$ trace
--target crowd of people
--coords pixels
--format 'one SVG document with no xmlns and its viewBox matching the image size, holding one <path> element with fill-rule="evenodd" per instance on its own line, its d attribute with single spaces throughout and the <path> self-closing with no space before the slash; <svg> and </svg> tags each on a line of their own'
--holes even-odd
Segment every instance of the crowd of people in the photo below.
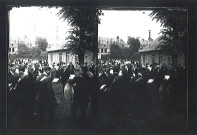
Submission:
<svg viewBox="0 0 197 135">
<path fill-rule="evenodd" d="M 139 61 L 114 60 L 110 60 L 99 64 L 99 77 L 100 95 L 99 108 L 100 113 L 99 119 L 103 119 L 107 123 L 109 123 L 113 126 L 123 128 L 131 128 L 137 126 L 137 124 L 141 125 L 145 125 L 145 122 L 149 127 L 152 123 L 155 126 L 162 125 L 164 128 L 164 123 L 170 123 L 177 122 L 175 125 L 183 126 L 187 120 L 187 75 L 185 67 L 181 66 L 173 67 L 169 67 L 164 63 L 161 65 L 154 63 L 150 65 L 141 65 Z"/>
<path fill-rule="evenodd" d="M 66 96 L 64 92 L 66 84 L 70 84 L 74 89 L 70 115 L 72 119 L 78 118 L 77 113 L 79 107 L 81 122 L 86 119 L 88 104 L 90 104 L 91 112 L 91 117 L 95 120 L 99 119 L 103 123 L 117 127 L 135 127 L 135 125 L 139 123 L 136 121 L 150 123 L 150 121 L 159 120 L 157 117 L 178 116 L 183 116 L 183 120 L 185 118 L 187 109 L 187 79 L 186 69 L 183 67 L 167 67 L 164 62 L 162 65 L 154 63 L 151 65 L 141 65 L 139 61 L 117 60 L 111 60 L 103 62 L 99 61 L 97 64 L 91 63 L 87 63 L 80 65 L 77 61 L 74 65 L 71 61 L 68 66 L 62 62 L 53 65 L 49 67 L 47 60 L 40 60 L 36 61 L 32 60 L 16 59 L 18 60 L 9 61 L 8 66 L 8 118 L 11 120 L 16 119 L 22 122 L 26 121 L 27 122 L 31 121 L 33 117 L 37 117 L 39 121 L 54 121 L 55 111 L 57 107 L 57 102 L 52 85 L 55 78 L 59 79 L 63 87 L 62 95 Z M 72 79 L 71 75 L 75 75 Z"/>
<path fill-rule="evenodd" d="M 54 114 L 57 104 L 53 89 L 52 88 L 52 81 L 50 76 L 51 72 L 51 68 L 48 65 L 47 61 L 45 60 L 41 60 L 21 59 L 17 59 L 15 60 L 9 61 L 8 66 L 8 90 L 7 94 L 8 118 L 8 124 L 13 122 L 14 120 L 17 124 L 21 124 L 23 123 L 24 125 L 30 123 L 34 120 L 35 117 L 39 119 L 39 121 L 53 121 L 54 119 Z"/>
<path fill-rule="evenodd" d="M 53 63 L 52 67 L 49 67 L 47 60 L 37 60 L 37 61 L 29 59 L 17 59 L 9 62 L 8 67 L 8 115 L 9 121 L 16 121 L 20 123 L 29 122 L 36 118 L 40 122 L 53 122 L 55 115 L 55 110 L 57 107 L 57 103 L 56 98 L 54 93 L 53 84 L 54 79 L 58 79 L 58 82 L 62 83 L 63 88 L 62 95 L 65 96 L 64 91 L 66 83 L 69 83 L 70 85 L 75 84 L 74 88 L 73 97 L 73 101 L 71 109 L 71 115 L 73 119 L 77 118 L 76 113 L 77 108 L 79 108 L 81 112 L 81 117 L 83 120 L 86 116 L 86 111 L 91 97 L 91 108 L 92 116 L 96 118 L 96 94 L 93 89 L 95 81 L 95 68 L 94 64 L 89 64 L 80 65 L 77 61 L 74 66 L 72 62 L 68 64 L 61 62 L 57 64 Z M 70 75 L 75 75 L 74 79 L 69 79 Z"/>
</svg>

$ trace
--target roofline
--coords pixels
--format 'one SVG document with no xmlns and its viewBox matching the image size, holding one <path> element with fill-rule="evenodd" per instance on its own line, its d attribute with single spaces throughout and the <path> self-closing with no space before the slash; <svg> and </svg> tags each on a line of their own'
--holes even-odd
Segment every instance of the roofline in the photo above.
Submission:
<svg viewBox="0 0 197 135">
<path fill-rule="evenodd" d="M 55 50 L 50 50 L 46 52 L 55 52 L 59 51 L 63 52 L 64 51 L 68 51 L 70 49 L 59 49 Z"/>
<path fill-rule="evenodd" d="M 152 52 L 159 51 L 163 51 L 163 49 L 158 49 L 160 50 L 151 50 L 143 51 L 139 51 L 139 53 Z"/>
</svg>

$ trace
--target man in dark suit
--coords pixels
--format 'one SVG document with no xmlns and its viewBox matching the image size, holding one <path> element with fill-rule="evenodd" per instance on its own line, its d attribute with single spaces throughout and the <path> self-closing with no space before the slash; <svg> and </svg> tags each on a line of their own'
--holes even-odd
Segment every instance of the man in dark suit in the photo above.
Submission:
<svg viewBox="0 0 197 135">
<path fill-rule="evenodd" d="M 64 94 L 64 88 L 66 84 L 68 79 L 69 79 L 70 74 L 70 70 L 67 68 L 65 64 L 64 64 L 60 71 L 60 75 L 62 84 L 63 86 L 63 96 Z"/>
<path fill-rule="evenodd" d="M 14 76 L 13 86 L 8 93 L 8 117 L 11 121 L 12 118 L 17 119 L 17 124 L 23 124 L 23 127 L 25 124 L 23 123 L 30 124 L 29 122 L 30 122 L 33 115 L 34 109 L 35 93 L 33 77 L 30 71 L 28 72 L 27 68 L 23 67 L 25 66 L 20 66 L 19 69 L 19 73 L 16 73 Z"/>
<path fill-rule="evenodd" d="M 49 121 L 54 121 L 54 116 L 55 110 L 57 103 L 54 92 L 52 88 L 52 79 L 50 74 L 51 68 L 49 67 L 45 67 L 43 68 L 43 72 L 37 79 L 38 92 L 37 90 L 38 98 L 38 113 L 40 121 L 43 122 L 48 120 Z"/>
<path fill-rule="evenodd" d="M 57 77 L 57 70 L 55 66 L 57 65 L 54 63 L 53 62 L 53 66 L 51 70 L 51 78 L 52 80 Z"/>
<path fill-rule="evenodd" d="M 69 79 L 68 82 L 68 83 L 73 84 L 77 83 L 76 84 L 76 85 L 74 89 L 74 93 L 73 102 L 71 108 L 71 117 L 74 118 L 75 118 L 76 114 L 77 114 L 76 111 L 78 107 L 79 107 L 81 114 L 81 119 L 82 121 L 85 120 L 87 107 L 88 107 L 89 99 L 90 89 L 89 82 L 89 78 L 87 74 L 87 67 L 83 67 L 81 68 L 83 73 L 79 76 L 77 76 L 73 79 Z"/>
<path fill-rule="evenodd" d="M 74 74 L 74 66 L 71 61 L 68 66 L 68 70 L 69 69 L 71 74 Z"/>
</svg>

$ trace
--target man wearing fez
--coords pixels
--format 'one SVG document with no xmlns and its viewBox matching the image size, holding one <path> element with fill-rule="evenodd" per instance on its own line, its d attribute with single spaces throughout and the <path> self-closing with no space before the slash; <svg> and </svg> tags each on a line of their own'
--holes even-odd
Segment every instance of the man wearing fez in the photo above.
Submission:
<svg viewBox="0 0 197 135">
<path fill-rule="evenodd" d="M 48 67 L 43 67 L 43 72 L 37 79 L 37 86 L 38 90 L 37 92 L 38 112 L 39 118 L 41 122 L 47 121 L 47 120 L 52 122 L 54 120 L 54 116 L 55 110 L 57 103 L 54 92 L 52 88 L 51 68 L 47 66 Z"/>
</svg>

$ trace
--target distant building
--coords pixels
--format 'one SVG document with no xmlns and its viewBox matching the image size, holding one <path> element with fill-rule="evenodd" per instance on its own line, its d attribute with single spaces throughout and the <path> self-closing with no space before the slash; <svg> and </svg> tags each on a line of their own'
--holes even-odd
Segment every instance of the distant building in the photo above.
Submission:
<svg viewBox="0 0 197 135">
<path fill-rule="evenodd" d="M 150 36 L 150 30 L 149 32 L 149 36 L 148 40 L 141 39 L 140 41 L 141 45 L 139 51 L 141 58 L 141 64 L 147 65 L 146 64 L 152 65 L 150 64 L 155 63 L 162 65 L 164 63 L 168 66 L 170 66 L 172 64 L 172 60 L 171 55 L 167 54 L 164 49 L 162 49 L 160 45 L 161 41 L 159 41 L 160 36 L 154 40 L 153 41 L 151 37 Z M 179 53 L 178 58 L 178 64 L 182 66 L 184 66 L 184 64 L 185 58 L 183 53 Z"/>
<path fill-rule="evenodd" d="M 9 54 L 17 54 L 18 52 L 18 44 L 16 40 L 12 40 L 11 42 L 10 40 L 9 47 Z"/>
<path fill-rule="evenodd" d="M 98 51 L 99 49 L 98 55 L 98 59 L 102 59 L 102 56 L 105 55 L 109 55 L 110 53 L 110 45 L 116 42 L 115 41 L 113 38 L 99 37 L 98 42 Z"/>
<path fill-rule="evenodd" d="M 28 38 L 26 37 L 28 36 L 24 36 L 24 38 L 16 38 L 10 37 L 9 48 L 9 54 L 13 55 L 11 54 L 17 54 L 18 52 L 18 45 L 20 44 L 24 44 L 29 48 L 33 48 L 31 47 L 35 46 L 33 42 Z"/>
<path fill-rule="evenodd" d="M 67 64 L 69 64 L 71 61 L 74 65 L 75 63 L 78 59 L 76 55 L 72 54 L 68 48 L 61 46 L 54 46 L 50 48 L 47 48 L 46 52 L 47 50 L 48 60 L 49 66 L 52 66 L 54 62 L 56 64 L 57 64 L 61 62 L 63 62 Z"/>
<path fill-rule="evenodd" d="M 71 61 L 75 67 L 75 65 L 76 62 L 79 62 L 78 57 L 78 55 L 73 54 L 67 47 L 61 46 L 53 45 L 55 46 L 50 47 L 52 48 L 47 48 L 48 62 L 50 67 L 51 65 L 52 67 L 53 63 L 57 64 L 61 62 L 63 62 L 68 65 Z M 89 63 L 93 61 L 93 54 L 89 52 L 86 52 L 85 56 L 84 57 L 84 63 Z"/>
<path fill-rule="evenodd" d="M 147 65 L 146 64 L 152 65 L 150 64 L 154 63 L 157 63 L 161 65 L 161 64 L 165 63 L 166 65 L 170 65 L 172 63 L 171 56 L 168 55 L 164 50 L 159 47 L 159 36 L 158 38 L 151 42 L 151 43 L 143 44 L 139 51 L 139 52 L 141 55 L 141 64 Z"/>
<path fill-rule="evenodd" d="M 119 38 L 119 35 L 118 37 L 117 35 L 115 44 L 119 46 L 121 48 L 123 48 L 128 47 L 127 43 L 124 42 L 123 39 Z"/>
<path fill-rule="evenodd" d="M 102 59 L 102 56 L 106 56 L 110 54 L 110 48 L 111 44 L 113 44 L 117 45 L 121 48 L 123 48 L 127 47 L 127 44 L 123 41 L 124 40 L 118 37 L 120 36 L 117 36 L 116 39 L 104 37 L 99 37 L 98 42 L 98 48 L 99 50 L 98 55 L 98 59 Z"/>
</svg>

